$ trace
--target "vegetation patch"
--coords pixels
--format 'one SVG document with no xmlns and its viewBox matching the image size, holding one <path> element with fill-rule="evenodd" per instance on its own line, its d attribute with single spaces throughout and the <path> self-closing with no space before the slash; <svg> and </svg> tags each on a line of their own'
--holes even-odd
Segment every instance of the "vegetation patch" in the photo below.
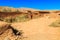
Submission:
<svg viewBox="0 0 60 40">
<path fill-rule="evenodd" d="M 4 18 L 0 18 L 0 21 L 4 21 L 9 23 L 18 22 L 22 22 L 30 20 L 29 19 L 28 15 L 27 14 L 23 15 L 25 14 L 21 15 L 19 15 L 15 17 L 11 17 L 11 16 Z"/>
<path fill-rule="evenodd" d="M 22 22 L 30 20 L 29 19 L 28 15 L 20 15 L 22 16 L 18 16 L 15 18 L 15 22 Z"/>
<path fill-rule="evenodd" d="M 58 20 L 57 20 L 48 26 L 59 27 L 60 27 L 60 19 Z"/>
</svg>

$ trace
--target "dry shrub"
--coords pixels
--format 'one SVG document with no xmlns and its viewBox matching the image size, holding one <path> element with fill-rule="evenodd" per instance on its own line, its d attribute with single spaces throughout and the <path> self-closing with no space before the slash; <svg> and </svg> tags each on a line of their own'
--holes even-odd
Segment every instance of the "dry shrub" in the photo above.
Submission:
<svg viewBox="0 0 60 40">
<path fill-rule="evenodd" d="M 0 18 L 0 21 L 2 21 L 10 23 L 17 22 L 21 22 L 28 21 L 29 20 L 28 15 L 23 15 L 25 14 L 17 16 L 14 18 L 10 16 L 5 18 Z"/>
<path fill-rule="evenodd" d="M 60 19 L 58 20 L 57 20 L 48 26 L 59 27 L 60 27 Z"/>
</svg>

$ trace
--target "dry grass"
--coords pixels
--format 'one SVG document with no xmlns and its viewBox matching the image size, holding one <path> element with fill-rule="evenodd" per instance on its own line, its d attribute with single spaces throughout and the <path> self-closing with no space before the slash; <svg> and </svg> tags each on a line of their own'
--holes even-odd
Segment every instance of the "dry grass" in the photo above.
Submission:
<svg viewBox="0 0 60 40">
<path fill-rule="evenodd" d="M 58 20 L 57 20 L 48 26 L 59 27 L 60 27 L 60 19 Z"/>
<path fill-rule="evenodd" d="M 24 22 L 30 20 L 27 15 L 20 15 L 18 16 L 14 17 L 16 18 L 12 18 L 11 16 L 4 18 L 0 18 L 0 21 L 9 22 L 7 23 L 19 22 Z"/>
</svg>

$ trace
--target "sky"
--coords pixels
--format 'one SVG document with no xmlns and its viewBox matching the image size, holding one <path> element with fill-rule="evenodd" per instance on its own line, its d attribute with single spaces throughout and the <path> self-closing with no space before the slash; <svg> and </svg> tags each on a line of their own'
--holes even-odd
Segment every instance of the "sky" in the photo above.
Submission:
<svg viewBox="0 0 60 40">
<path fill-rule="evenodd" d="M 44 10 L 60 10 L 60 0 L 0 0 L 0 6 L 7 6 L 17 8 L 23 7 L 27 8 L 31 8 Z"/>
</svg>

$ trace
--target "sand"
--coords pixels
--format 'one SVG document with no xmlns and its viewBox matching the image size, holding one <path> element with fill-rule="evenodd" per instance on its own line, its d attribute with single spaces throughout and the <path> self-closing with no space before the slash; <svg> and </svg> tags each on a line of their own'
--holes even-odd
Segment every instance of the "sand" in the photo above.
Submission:
<svg viewBox="0 0 60 40">
<path fill-rule="evenodd" d="M 12 23 L 12 27 L 13 25 L 16 29 L 24 31 L 23 32 L 23 36 L 27 38 L 22 39 L 25 40 L 60 40 L 60 27 L 50 27 L 49 25 L 53 22 L 57 20 L 58 19 L 54 18 L 43 17 L 41 18 L 33 19 L 29 21 L 25 22 L 17 23 Z"/>
</svg>

